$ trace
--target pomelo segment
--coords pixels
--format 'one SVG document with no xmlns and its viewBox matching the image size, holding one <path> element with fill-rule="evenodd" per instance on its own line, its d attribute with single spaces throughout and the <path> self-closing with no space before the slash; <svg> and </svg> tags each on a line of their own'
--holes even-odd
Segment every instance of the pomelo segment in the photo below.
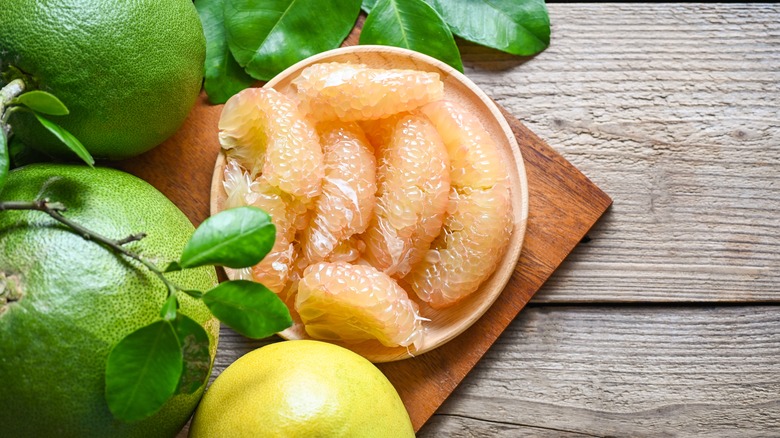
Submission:
<svg viewBox="0 0 780 438">
<path fill-rule="evenodd" d="M 317 135 L 312 124 L 301 115 L 293 101 L 284 95 L 272 89 L 249 88 L 233 96 L 224 106 L 219 123 L 219 139 L 223 148 L 227 150 L 229 156 L 238 160 L 241 165 L 249 170 L 253 179 L 260 176 L 270 185 L 292 196 L 301 202 L 306 203 L 320 194 L 323 171 L 323 156 Z"/>
<path fill-rule="evenodd" d="M 379 155 L 377 177 L 378 183 L 377 202 L 374 218 L 366 231 L 361 237 L 366 246 L 365 258 L 371 264 L 388 275 L 400 278 L 408 273 L 412 265 L 421 259 L 432 241 L 440 232 L 447 204 L 450 185 L 449 159 L 445 148 L 435 128 L 425 116 L 417 114 L 409 114 L 390 118 L 381 123 L 391 123 L 392 131 L 386 144 L 376 145 Z M 380 126 L 379 130 L 390 131 Z"/>
<path fill-rule="evenodd" d="M 420 347 L 424 333 L 417 306 L 394 280 L 371 266 L 355 265 L 341 262 L 331 263 L 318 263 L 307 267 L 298 286 L 296 309 L 304 323 L 306 332 L 315 339 L 350 342 L 356 342 L 374 339 L 389 347 Z"/>
<path fill-rule="evenodd" d="M 451 188 L 443 231 L 434 242 L 422 261 L 414 266 L 410 273 L 404 279 L 420 298 L 435 308 L 450 306 L 477 290 L 479 284 L 492 274 L 504 253 L 513 227 L 511 198 L 508 174 L 496 145 L 477 119 L 448 101 L 440 101 L 425 106 L 420 110 L 428 116 L 442 136 L 452 161 Z"/>
<path fill-rule="evenodd" d="M 249 174 L 241 168 L 236 160 L 228 158 L 224 173 L 223 183 L 227 196 L 225 203 L 225 209 L 246 205 L 250 205 L 260 208 L 270 215 L 276 229 L 275 241 L 272 249 L 263 260 L 248 271 L 242 270 L 238 274 L 245 279 L 253 278 L 275 292 L 281 293 L 288 279 L 290 268 L 295 258 L 295 253 L 292 242 L 295 236 L 295 229 L 292 222 L 297 213 L 288 211 L 289 202 L 285 202 L 284 195 L 277 189 L 257 181 L 251 181 Z"/>
<path fill-rule="evenodd" d="M 299 95 L 302 109 L 311 116 L 320 120 L 360 121 L 384 118 L 399 112 L 410 111 L 422 105 L 443 98 L 443 85 L 438 74 L 413 70 L 391 69 L 373 69 L 361 64 L 334 63 L 317 64 L 307 67 L 292 83 Z"/>
<path fill-rule="evenodd" d="M 318 127 L 324 152 L 325 174 L 322 185 L 322 194 L 317 198 L 312 219 L 302 236 L 302 254 L 310 262 L 329 260 L 338 246 L 354 234 L 362 233 L 367 228 L 375 205 L 376 181 L 376 159 L 372 148 L 359 126 L 353 123 L 325 122 Z M 345 254 L 349 248 L 343 247 L 337 256 L 355 259 L 358 254 Z"/>
<path fill-rule="evenodd" d="M 252 277 L 276 293 L 282 292 L 289 277 L 290 270 L 297 257 L 296 248 L 293 244 L 296 231 L 302 230 L 308 222 L 308 210 L 321 191 L 321 182 L 323 174 L 323 155 L 317 134 L 310 122 L 304 119 L 291 99 L 272 89 L 250 88 L 236 94 L 225 104 L 219 122 L 219 141 L 230 157 L 225 172 L 225 186 L 229 202 L 238 202 L 243 197 L 235 193 L 249 190 L 243 196 L 245 205 L 252 205 L 262 209 L 268 213 L 277 229 L 275 245 L 267 257 L 252 269 Z M 248 169 L 248 173 L 238 176 L 238 172 L 243 172 L 240 167 Z"/>
</svg>

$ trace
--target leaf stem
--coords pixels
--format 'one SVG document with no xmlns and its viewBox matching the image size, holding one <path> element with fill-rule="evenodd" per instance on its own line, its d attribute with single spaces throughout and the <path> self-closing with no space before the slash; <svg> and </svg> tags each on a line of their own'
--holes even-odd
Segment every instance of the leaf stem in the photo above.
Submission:
<svg viewBox="0 0 780 438">
<path fill-rule="evenodd" d="M 137 233 L 118 240 L 111 239 L 88 229 L 70 220 L 61 214 L 67 210 L 66 206 L 58 202 L 52 202 L 48 199 L 44 199 L 33 201 L 8 201 L 0 202 L 0 211 L 13 210 L 30 210 L 39 211 L 47 214 L 54 219 L 70 228 L 80 235 L 84 240 L 94 241 L 108 247 L 115 252 L 126 256 L 139 262 L 156 275 L 167 287 L 169 296 L 182 288 L 166 278 L 162 270 L 153 263 L 139 254 L 132 251 L 123 246 L 131 242 L 138 241 L 146 237 L 146 233 Z"/>
</svg>

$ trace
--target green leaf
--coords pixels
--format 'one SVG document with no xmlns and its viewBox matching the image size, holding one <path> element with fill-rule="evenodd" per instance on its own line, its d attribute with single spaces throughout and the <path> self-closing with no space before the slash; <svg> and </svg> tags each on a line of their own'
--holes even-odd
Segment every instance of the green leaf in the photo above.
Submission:
<svg viewBox="0 0 780 438">
<path fill-rule="evenodd" d="M 140 420 L 158 411 L 175 392 L 182 371 L 183 363 L 182 351 L 171 323 L 161 320 L 132 332 L 116 344 L 109 355 L 106 367 L 106 398 L 110 410 L 116 418 L 128 422 Z"/>
<path fill-rule="evenodd" d="M 227 38 L 230 50 L 240 65 L 251 75 L 257 79 L 268 80 L 286 68 L 309 56 L 338 47 L 354 26 L 360 9 L 361 0 L 225 0 L 224 19 Z"/>
<path fill-rule="evenodd" d="M 160 314 L 161 318 L 167 321 L 172 321 L 176 319 L 177 314 L 177 310 L 179 306 L 178 301 L 175 294 L 171 294 L 162 306 Z"/>
<path fill-rule="evenodd" d="M 288 309 L 278 296 L 261 284 L 245 280 L 225 281 L 202 296 L 203 301 L 217 318 L 244 336 L 257 339 L 266 337 L 290 327 L 292 322 Z"/>
<path fill-rule="evenodd" d="M 253 84 L 255 80 L 244 71 L 235 59 L 229 49 L 226 38 L 223 13 L 225 0 L 196 0 L 195 6 L 200 16 L 207 42 L 206 46 L 205 77 L 204 87 L 211 103 L 215 104 L 224 103 L 233 95 Z"/>
<path fill-rule="evenodd" d="M 449 29 L 445 22 L 433 8 L 422 0 L 378 0 L 365 21 L 360 37 L 360 44 L 372 44 L 393 46 L 411 49 L 438 59 L 463 72 L 459 50 Z"/>
<path fill-rule="evenodd" d="M 172 272 L 181 271 L 182 269 L 178 262 L 174 261 L 172 261 L 165 267 L 164 272 Z"/>
<path fill-rule="evenodd" d="M 361 7 L 366 13 L 370 13 L 373 8 L 377 2 L 377 0 L 363 0 L 362 3 Z"/>
<path fill-rule="evenodd" d="M 176 394 L 191 394 L 197 391 L 202 385 L 206 383 L 210 373 L 211 359 L 209 352 L 209 339 L 207 333 L 201 325 L 183 314 L 179 314 L 173 323 L 180 344 L 183 357 L 183 366 L 181 376 L 176 390 Z"/>
<path fill-rule="evenodd" d="M 247 206 L 225 210 L 205 220 L 196 230 L 184 249 L 179 263 L 183 269 L 213 264 L 233 268 L 241 268 L 253 266 L 263 259 L 273 246 L 276 232 L 269 216 L 263 211 L 255 207 Z"/>
<path fill-rule="evenodd" d="M 58 125 L 44 118 L 38 113 L 33 111 L 33 113 L 40 123 L 49 131 L 53 134 L 87 164 L 91 167 L 93 167 L 95 162 L 91 155 L 76 137 L 66 130 Z"/>
<path fill-rule="evenodd" d="M 6 132 L 0 123 L 0 191 L 1 193 L 5 184 L 10 168 L 10 157 L 7 138 Z"/>
<path fill-rule="evenodd" d="M 550 25 L 548 13 L 544 0 L 425 0 L 439 12 L 455 34 L 470 41 L 516 55 L 532 55 L 545 49 L 550 43 Z"/>
<path fill-rule="evenodd" d="M 44 91 L 38 90 L 33 90 L 20 95 L 11 102 L 13 104 L 21 104 L 38 113 L 57 116 L 69 115 L 69 111 L 65 105 L 54 95 Z"/>
<path fill-rule="evenodd" d="M 183 289 L 182 291 L 188 295 L 196 299 L 198 299 L 202 298 L 204 294 L 202 291 L 193 289 Z"/>
</svg>

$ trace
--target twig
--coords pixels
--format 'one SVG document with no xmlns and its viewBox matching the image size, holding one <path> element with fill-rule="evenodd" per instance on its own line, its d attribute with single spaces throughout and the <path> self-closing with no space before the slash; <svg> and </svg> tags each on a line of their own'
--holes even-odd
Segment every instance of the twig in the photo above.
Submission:
<svg viewBox="0 0 780 438">
<path fill-rule="evenodd" d="M 118 240 L 113 240 L 93 231 L 87 229 L 63 216 L 62 213 L 67 210 L 66 206 L 58 202 L 52 202 L 48 199 L 43 199 L 34 201 L 10 201 L 0 202 L 0 211 L 11 210 L 29 210 L 40 211 L 47 214 L 54 219 L 72 229 L 86 240 L 94 241 L 104 245 L 116 252 L 138 261 L 155 274 L 167 287 L 169 296 L 177 290 L 183 290 L 182 288 L 166 278 L 162 270 L 150 261 L 138 254 L 127 249 L 124 245 L 131 242 L 138 241 L 146 237 L 145 233 L 134 234 Z"/>
<path fill-rule="evenodd" d="M 13 108 L 6 111 L 6 107 L 13 99 L 21 94 L 25 88 L 25 84 L 23 80 L 19 79 L 15 79 L 0 89 L 0 128 L 5 132 L 6 136 L 10 138 L 10 132 L 11 128 L 6 124 L 8 116 Z"/>
</svg>

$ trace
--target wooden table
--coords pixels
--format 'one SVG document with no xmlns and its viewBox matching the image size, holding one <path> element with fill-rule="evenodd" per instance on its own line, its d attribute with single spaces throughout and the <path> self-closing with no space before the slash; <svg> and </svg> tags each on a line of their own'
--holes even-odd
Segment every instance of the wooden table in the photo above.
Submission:
<svg viewBox="0 0 780 438">
<path fill-rule="evenodd" d="M 505 332 L 476 367 L 418 434 L 423 437 L 513 436 L 780 436 L 780 251 L 780 7 L 775 5 L 595 4 L 549 4 L 553 44 L 537 57 L 520 59 L 463 43 L 466 74 L 507 110 L 544 139 L 614 199 L 613 206 Z M 215 375 L 242 354 L 267 342 L 250 342 L 224 330 L 215 366 Z"/>
</svg>

